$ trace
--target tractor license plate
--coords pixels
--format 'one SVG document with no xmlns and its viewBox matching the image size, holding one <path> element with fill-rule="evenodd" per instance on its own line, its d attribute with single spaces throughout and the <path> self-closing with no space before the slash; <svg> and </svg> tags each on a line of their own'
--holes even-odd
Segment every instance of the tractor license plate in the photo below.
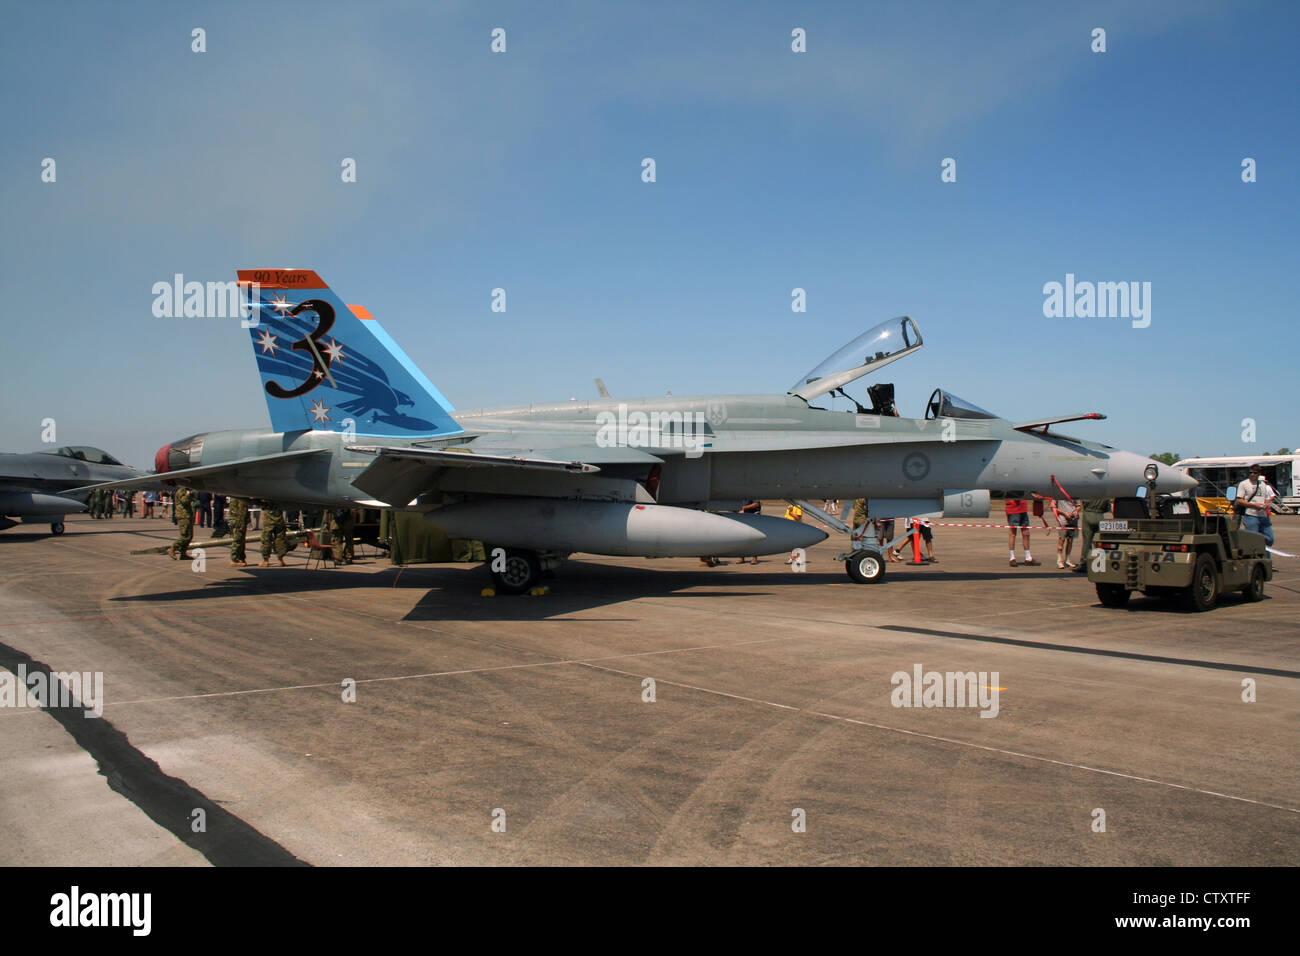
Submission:
<svg viewBox="0 0 1300 956">
<path fill-rule="evenodd" d="M 1127 532 L 1129 529 L 1127 520 L 1101 520 L 1098 528 L 1102 532 Z"/>
</svg>

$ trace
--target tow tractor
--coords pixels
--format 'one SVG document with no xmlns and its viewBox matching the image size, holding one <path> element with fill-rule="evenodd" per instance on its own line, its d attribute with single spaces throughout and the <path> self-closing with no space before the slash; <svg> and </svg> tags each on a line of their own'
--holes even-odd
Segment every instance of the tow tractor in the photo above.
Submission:
<svg viewBox="0 0 1300 956">
<path fill-rule="evenodd" d="M 1156 466 L 1147 466 L 1148 496 L 1115 498 L 1112 520 L 1102 520 L 1088 559 L 1088 577 L 1095 585 L 1099 600 L 1107 607 L 1123 607 L 1136 590 L 1146 595 L 1180 600 L 1190 610 L 1207 611 L 1213 608 L 1222 594 L 1239 590 L 1248 602 L 1263 600 L 1265 583 L 1273 578 L 1273 566 L 1264 535 L 1242 529 L 1230 505 L 1236 489 L 1229 489 L 1229 499 L 1194 499 L 1152 495 Z"/>
</svg>

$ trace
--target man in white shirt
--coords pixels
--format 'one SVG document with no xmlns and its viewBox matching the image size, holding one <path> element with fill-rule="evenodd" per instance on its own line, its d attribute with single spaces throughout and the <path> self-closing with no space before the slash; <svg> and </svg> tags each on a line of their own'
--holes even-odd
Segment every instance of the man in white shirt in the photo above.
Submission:
<svg viewBox="0 0 1300 956">
<path fill-rule="evenodd" d="M 1269 512 L 1269 507 L 1276 497 L 1276 492 L 1262 476 L 1260 466 L 1256 464 L 1249 468 L 1249 477 L 1238 485 L 1236 502 L 1245 506 L 1241 527 L 1245 530 L 1257 532 L 1265 535 L 1266 545 L 1270 547 L 1275 543 Z"/>
</svg>

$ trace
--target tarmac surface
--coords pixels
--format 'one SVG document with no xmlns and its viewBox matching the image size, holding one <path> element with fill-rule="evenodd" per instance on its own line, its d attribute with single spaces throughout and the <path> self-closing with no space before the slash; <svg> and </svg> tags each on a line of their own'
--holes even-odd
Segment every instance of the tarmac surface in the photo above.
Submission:
<svg viewBox="0 0 1300 956">
<path fill-rule="evenodd" d="M 854 585 L 833 558 L 845 544 L 837 536 L 809 551 L 806 571 L 796 574 L 781 556 L 709 569 L 687 559 L 580 558 L 564 564 L 546 596 L 481 597 L 487 572 L 471 564 L 392 567 L 380 556 L 343 568 L 305 569 L 303 549 L 289 553 L 289 568 L 230 569 L 225 550 L 208 551 L 206 569 L 130 550 L 167 542 L 175 532 L 169 520 L 69 518 L 61 538 L 37 524 L 0 533 L 0 678 L 4 669 L 103 672 L 103 717 L 79 709 L 0 706 L 0 865 L 418 864 L 870 864 L 1293 865 L 1300 856 L 1300 623 L 1300 559 L 1282 558 L 1260 604 L 1229 594 L 1214 611 L 1197 615 L 1139 596 L 1123 609 L 1102 608 L 1085 577 L 1055 569 L 1055 537 L 1034 533 L 1036 567 L 1008 567 L 1004 530 L 937 527 L 935 566 L 890 565 L 884 584 Z M 893 674 L 977 671 L 986 706 L 895 707 Z M 1279 549 L 1300 554 L 1300 517 L 1274 519 Z"/>
</svg>

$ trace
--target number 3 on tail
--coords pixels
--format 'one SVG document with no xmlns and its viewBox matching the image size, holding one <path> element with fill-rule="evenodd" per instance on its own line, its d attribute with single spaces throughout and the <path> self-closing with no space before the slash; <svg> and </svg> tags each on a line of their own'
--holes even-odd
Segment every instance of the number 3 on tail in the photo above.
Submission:
<svg viewBox="0 0 1300 956">
<path fill-rule="evenodd" d="M 332 327 L 335 320 L 334 308 L 326 301 L 310 299 L 297 304 L 286 313 L 291 316 L 296 316 L 303 312 L 312 311 L 317 315 L 317 326 L 308 336 L 293 343 L 292 349 L 306 352 L 313 357 L 313 369 L 307 379 L 290 391 L 276 382 L 268 382 L 265 387 L 267 392 L 275 397 L 284 399 L 300 396 L 314 389 L 327 377 L 334 383 L 329 371 L 332 356 L 325 350 L 321 339 Z"/>
</svg>

